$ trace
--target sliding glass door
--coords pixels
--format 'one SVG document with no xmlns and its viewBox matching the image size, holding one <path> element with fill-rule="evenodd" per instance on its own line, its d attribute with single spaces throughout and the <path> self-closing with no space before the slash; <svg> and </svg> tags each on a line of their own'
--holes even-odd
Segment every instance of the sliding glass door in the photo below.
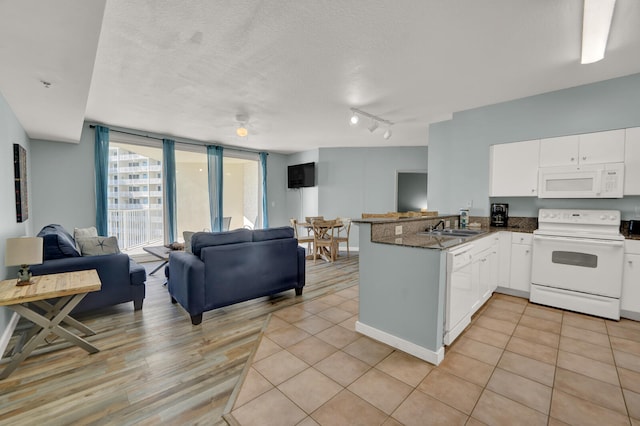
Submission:
<svg viewBox="0 0 640 426">
<path fill-rule="evenodd" d="M 108 190 L 108 234 L 116 236 L 121 250 L 133 255 L 143 253 L 142 248 L 146 246 L 161 245 L 172 242 L 165 240 L 165 204 L 163 200 L 164 186 L 162 145 L 159 141 L 134 137 L 120 137 L 112 134 L 109 147 Z M 224 150 L 223 169 L 223 230 L 242 228 L 253 229 L 262 227 L 262 192 L 261 180 L 262 172 L 259 159 L 257 154 L 229 150 Z M 209 182 L 206 147 L 176 142 L 175 148 L 177 241 L 183 241 L 183 231 L 211 231 L 211 219 L 209 199 Z"/>
<path fill-rule="evenodd" d="M 230 219 L 230 229 L 243 228 L 253 229 L 262 227 L 261 220 L 262 213 L 261 204 L 261 175 L 260 164 L 257 154 L 248 153 L 225 150 L 223 164 L 224 175 L 223 180 L 223 216 Z"/>
<path fill-rule="evenodd" d="M 163 208 L 162 148 L 143 146 L 110 141 L 109 148 L 108 191 L 108 234 L 116 236 L 121 250 L 128 251 L 148 245 L 155 245 L 164 244 Z"/>
<path fill-rule="evenodd" d="M 205 147 L 185 144 L 176 144 L 175 149 L 176 173 L 176 197 L 177 237 L 178 241 L 183 241 L 183 231 L 195 231 L 210 230 L 211 226 L 209 201 L 208 182 L 207 156 Z"/>
</svg>

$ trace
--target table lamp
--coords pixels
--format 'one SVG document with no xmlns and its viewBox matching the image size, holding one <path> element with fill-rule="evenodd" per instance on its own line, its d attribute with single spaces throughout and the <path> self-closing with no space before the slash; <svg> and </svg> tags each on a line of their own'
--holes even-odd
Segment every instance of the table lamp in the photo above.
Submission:
<svg viewBox="0 0 640 426">
<path fill-rule="evenodd" d="M 17 285 L 20 286 L 32 284 L 31 278 L 32 274 L 29 270 L 29 265 L 38 264 L 43 264 L 43 238 L 39 237 L 22 237 L 18 238 L 9 238 L 6 243 L 5 262 L 5 266 L 21 266 L 18 274 Z"/>
</svg>

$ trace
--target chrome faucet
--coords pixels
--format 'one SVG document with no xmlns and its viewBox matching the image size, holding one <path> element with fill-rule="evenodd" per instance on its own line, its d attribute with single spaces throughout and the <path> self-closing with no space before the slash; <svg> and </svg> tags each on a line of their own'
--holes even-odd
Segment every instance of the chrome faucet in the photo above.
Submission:
<svg viewBox="0 0 640 426">
<path fill-rule="evenodd" d="M 431 231 L 433 231 L 436 230 L 441 224 L 442 226 L 443 231 L 445 227 L 445 221 L 441 219 L 436 225 L 431 227 L 430 230 Z"/>
</svg>

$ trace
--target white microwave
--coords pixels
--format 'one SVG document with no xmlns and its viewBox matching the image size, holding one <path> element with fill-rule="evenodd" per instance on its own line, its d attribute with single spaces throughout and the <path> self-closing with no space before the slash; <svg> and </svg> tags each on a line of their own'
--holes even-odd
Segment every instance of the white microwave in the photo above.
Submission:
<svg viewBox="0 0 640 426">
<path fill-rule="evenodd" d="M 576 166 L 539 167 L 539 175 L 538 198 L 623 198 L 624 163 L 607 163 L 605 164 L 593 164 Z"/>
</svg>

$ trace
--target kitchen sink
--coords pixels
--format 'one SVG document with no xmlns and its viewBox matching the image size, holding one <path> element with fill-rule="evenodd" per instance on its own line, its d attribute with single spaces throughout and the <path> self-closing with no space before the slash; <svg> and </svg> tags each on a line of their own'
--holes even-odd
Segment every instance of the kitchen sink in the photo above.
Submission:
<svg viewBox="0 0 640 426">
<path fill-rule="evenodd" d="M 458 229 L 445 229 L 441 230 L 434 230 L 421 232 L 417 233 L 420 235 L 439 236 L 464 237 L 469 237 L 483 234 L 487 232 L 482 230 Z"/>
</svg>

